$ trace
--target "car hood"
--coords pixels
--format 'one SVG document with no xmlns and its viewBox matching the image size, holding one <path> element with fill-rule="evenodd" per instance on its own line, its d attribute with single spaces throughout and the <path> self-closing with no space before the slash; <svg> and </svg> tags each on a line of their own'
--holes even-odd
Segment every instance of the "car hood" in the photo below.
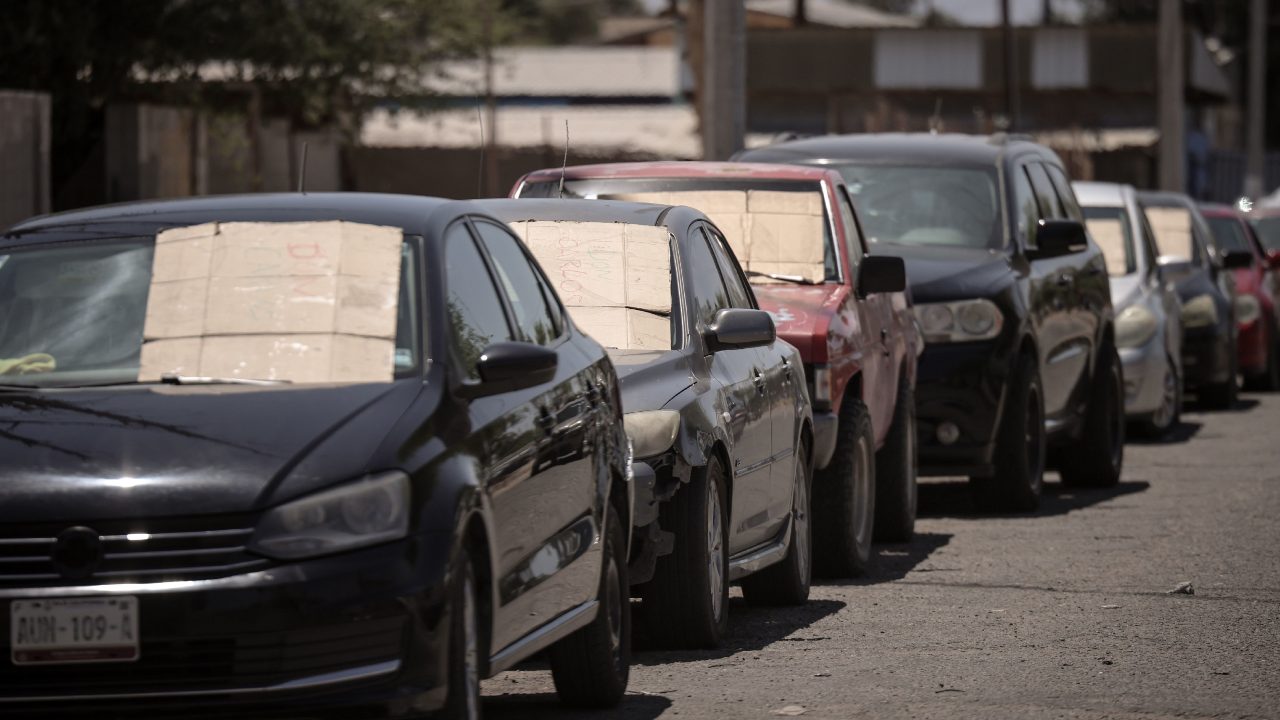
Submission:
<svg viewBox="0 0 1280 720">
<path fill-rule="evenodd" d="M 678 351 L 650 351 L 609 349 L 608 354 L 613 363 L 620 381 L 623 412 L 631 412 L 661 409 L 674 397 L 695 383 L 686 355 Z"/>
<path fill-rule="evenodd" d="M 753 289 L 760 307 L 770 313 L 774 320 L 778 336 L 796 347 L 805 361 L 810 363 L 816 343 L 824 343 L 831 318 L 847 289 L 844 285 L 830 284 L 806 286 L 802 285 L 754 284 Z"/>
<path fill-rule="evenodd" d="M 997 292 L 1012 275 L 1007 256 L 999 252 L 983 248 L 936 246 L 916 246 L 881 242 L 871 245 L 872 254 L 889 255 L 904 258 L 912 299 L 917 303 L 928 303 L 989 296 Z"/>
<path fill-rule="evenodd" d="M 1110 291 L 1114 310 L 1118 313 L 1127 307 L 1136 303 L 1142 299 L 1142 285 L 1141 278 L 1137 273 L 1109 278 Z"/>
<path fill-rule="evenodd" d="M 131 386 L 114 388 L 25 391 L 0 390 L 0 522 L 24 522 L 130 518 L 248 512 L 367 472 L 366 466 L 392 424 L 416 396 L 420 384 L 399 382 L 361 385 L 254 388 L 239 386 Z M 312 459 L 326 443 L 341 443 L 343 453 L 326 452 L 322 464 Z"/>
</svg>

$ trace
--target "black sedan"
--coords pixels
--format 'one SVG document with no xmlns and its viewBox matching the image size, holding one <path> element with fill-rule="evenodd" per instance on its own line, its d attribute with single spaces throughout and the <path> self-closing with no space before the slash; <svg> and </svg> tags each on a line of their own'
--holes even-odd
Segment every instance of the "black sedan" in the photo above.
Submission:
<svg viewBox="0 0 1280 720">
<path fill-rule="evenodd" d="M 1038 507 L 1045 463 L 1052 459 L 1067 484 L 1105 486 L 1117 483 L 1122 467 L 1124 389 L 1114 336 L 1112 307 L 1103 256 L 1083 227 L 1083 217 L 1060 159 L 1051 151 L 1028 140 L 1005 136 L 866 134 L 794 141 L 742 153 L 743 160 L 827 165 L 843 174 L 874 253 L 904 257 L 915 310 L 927 343 L 919 362 L 917 393 L 920 474 L 970 476 L 979 502 L 1015 511 Z"/>
<path fill-rule="evenodd" d="M 246 706 L 271 713 L 363 708 L 394 717 L 441 709 L 450 717 L 475 717 L 481 679 L 546 649 L 561 698 L 574 705 L 611 705 L 625 692 L 629 659 L 626 555 L 631 508 L 629 461 L 615 373 L 602 347 L 578 330 L 537 265 L 512 232 L 473 204 L 409 196 L 298 193 L 131 204 L 55 215 L 18 225 L 0 240 L 0 589 L 5 604 L 0 714 L 122 716 L 135 708 L 176 714 Z"/>
<path fill-rule="evenodd" d="M 1235 403 L 1238 389 L 1238 329 L 1235 310 L 1236 294 L 1233 270 L 1252 264 L 1252 252 L 1231 253 L 1219 247 L 1200 209 L 1193 200 L 1180 192 L 1138 192 L 1137 200 L 1151 229 L 1159 252 L 1158 265 L 1162 279 L 1173 284 L 1182 302 L 1184 384 L 1207 407 L 1227 410 Z"/>
<path fill-rule="evenodd" d="M 636 498 L 631 576 L 649 637 L 667 647 L 715 647 L 727 628 L 729 583 L 740 580 L 746 601 L 757 604 L 799 604 L 808 598 L 811 563 L 810 486 L 813 440 L 812 416 L 799 352 L 777 336 L 771 316 L 760 308 L 724 236 L 702 213 L 687 207 L 608 201 L 526 199 L 479 202 L 486 211 L 511 223 L 544 267 L 582 328 L 607 346 L 620 376 L 627 431 L 634 448 Z"/>
</svg>

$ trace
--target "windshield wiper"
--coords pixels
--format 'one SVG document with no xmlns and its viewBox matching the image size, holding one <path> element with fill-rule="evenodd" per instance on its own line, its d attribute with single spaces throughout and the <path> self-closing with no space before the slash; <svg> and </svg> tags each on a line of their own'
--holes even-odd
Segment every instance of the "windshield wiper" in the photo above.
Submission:
<svg viewBox="0 0 1280 720">
<path fill-rule="evenodd" d="M 763 277 L 780 281 L 804 285 L 814 285 L 821 284 L 820 282 L 811 280 L 802 276 L 771 273 L 766 273 L 748 270 L 744 273 L 749 277 Z"/>
<path fill-rule="evenodd" d="M 267 386 L 285 384 L 290 384 L 291 381 L 282 379 L 278 380 L 224 377 L 187 376 L 175 374 L 162 374 L 159 381 L 164 384 L 181 385 L 211 385 L 222 384 Z"/>
</svg>

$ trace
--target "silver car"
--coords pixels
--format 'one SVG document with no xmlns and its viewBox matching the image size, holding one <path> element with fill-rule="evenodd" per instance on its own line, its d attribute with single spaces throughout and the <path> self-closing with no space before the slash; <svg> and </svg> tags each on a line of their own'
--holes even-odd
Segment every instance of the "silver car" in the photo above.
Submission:
<svg viewBox="0 0 1280 720">
<path fill-rule="evenodd" d="M 1130 185 L 1092 182 L 1074 182 L 1073 186 L 1083 210 L 1090 235 L 1103 250 L 1109 275 L 1111 295 L 1116 315 L 1116 342 L 1123 365 L 1126 396 L 1126 416 L 1138 431 L 1150 437 L 1161 437 L 1178 422 L 1182 401 L 1182 343 L 1181 304 L 1174 285 L 1165 279 L 1157 261 L 1158 255 L 1153 233 L 1144 214 L 1139 211 L 1134 190 Z"/>
</svg>

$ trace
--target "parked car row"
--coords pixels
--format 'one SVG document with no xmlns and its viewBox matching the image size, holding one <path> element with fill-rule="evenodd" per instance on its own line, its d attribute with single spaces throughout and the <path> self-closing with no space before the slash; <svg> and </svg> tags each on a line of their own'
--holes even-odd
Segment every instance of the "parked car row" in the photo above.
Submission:
<svg viewBox="0 0 1280 720">
<path fill-rule="evenodd" d="M 7 663 L 0 664 L 0 713 L 15 714 L 257 708 L 274 713 L 363 708 L 394 716 L 478 717 L 481 680 L 541 653 L 566 704 L 596 708 L 618 703 L 628 683 L 632 626 L 663 647 L 716 647 L 727 632 L 730 585 L 756 606 L 805 603 L 813 576 L 857 576 L 870 566 L 873 541 L 907 542 L 914 532 L 918 475 L 968 476 L 976 499 L 994 510 L 1033 511 L 1050 467 L 1072 486 L 1113 486 L 1121 476 L 1126 417 L 1154 436 L 1176 425 L 1184 384 L 1220 405 L 1234 396 L 1236 367 L 1265 383 L 1277 356 L 1273 262 L 1248 224 L 1211 225 L 1183 198 L 1070 181 L 1058 156 L 1031 141 L 1005 136 L 869 135 L 798 140 L 745 152 L 730 163 L 637 163 L 546 169 L 522 177 L 509 198 L 469 201 L 348 193 L 250 195 L 139 203 L 57 214 L 20 223 L 0 239 L 0 475 L 0 597 L 8 602 Z"/>
</svg>

